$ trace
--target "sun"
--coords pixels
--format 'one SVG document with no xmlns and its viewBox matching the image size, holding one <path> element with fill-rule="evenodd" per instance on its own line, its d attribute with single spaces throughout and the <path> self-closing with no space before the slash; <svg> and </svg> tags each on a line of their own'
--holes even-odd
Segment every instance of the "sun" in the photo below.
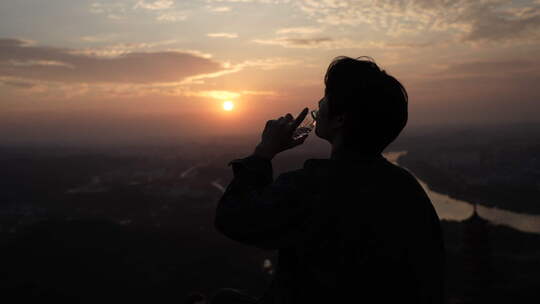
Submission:
<svg viewBox="0 0 540 304">
<path fill-rule="evenodd" d="M 225 111 L 229 111 L 233 110 L 234 106 L 234 103 L 231 101 L 225 101 L 223 104 L 223 108 Z"/>
</svg>

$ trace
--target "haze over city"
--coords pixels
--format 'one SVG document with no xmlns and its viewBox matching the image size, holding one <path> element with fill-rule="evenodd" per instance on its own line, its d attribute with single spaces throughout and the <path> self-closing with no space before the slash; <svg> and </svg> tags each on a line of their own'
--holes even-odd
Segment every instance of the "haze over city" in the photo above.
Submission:
<svg viewBox="0 0 540 304">
<path fill-rule="evenodd" d="M 421 0 L 403 1 L 220 0 L 182 1 L 163 0 L 85 1 L 48 1 L 27 0 L 0 2 L 0 141 L 16 143 L 88 143 L 215 135 L 255 134 L 260 132 L 266 121 L 290 112 L 295 115 L 305 106 L 315 108 L 324 91 L 323 77 L 329 63 L 336 56 L 370 56 L 384 69 L 403 83 L 409 92 L 409 128 L 449 124 L 488 124 L 538 121 L 540 91 L 535 87 L 540 81 L 540 1 L 425 1 Z M 231 101 L 234 107 L 225 111 L 223 104 Z"/>
</svg>

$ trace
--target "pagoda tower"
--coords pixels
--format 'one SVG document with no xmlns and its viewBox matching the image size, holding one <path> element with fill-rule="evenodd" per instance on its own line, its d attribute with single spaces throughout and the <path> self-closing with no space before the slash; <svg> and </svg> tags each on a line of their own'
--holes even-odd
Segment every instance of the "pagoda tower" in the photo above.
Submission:
<svg viewBox="0 0 540 304">
<path fill-rule="evenodd" d="M 489 230 L 491 224 L 486 220 L 479 216 L 476 204 L 473 204 L 473 211 L 471 216 L 463 221 L 462 250 L 462 266 L 463 264 L 462 282 L 464 289 L 463 299 L 465 303 L 482 303 L 489 298 L 492 277 L 493 273 L 491 257 L 491 246 Z"/>
</svg>

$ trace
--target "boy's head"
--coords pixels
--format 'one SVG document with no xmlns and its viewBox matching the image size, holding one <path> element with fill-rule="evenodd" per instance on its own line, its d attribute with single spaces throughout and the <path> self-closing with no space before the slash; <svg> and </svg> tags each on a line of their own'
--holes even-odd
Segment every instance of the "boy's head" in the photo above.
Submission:
<svg viewBox="0 0 540 304">
<path fill-rule="evenodd" d="M 380 153 L 393 141 L 394 141 L 406 125 L 408 117 L 408 94 L 400 82 L 379 68 L 372 58 L 364 56 L 356 59 L 341 56 L 335 58 L 329 66 L 325 76 L 325 95 L 319 103 L 319 111 L 317 119 L 316 134 L 323 139 L 333 142 L 338 134 L 342 137 L 345 148 L 367 154 Z"/>
</svg>

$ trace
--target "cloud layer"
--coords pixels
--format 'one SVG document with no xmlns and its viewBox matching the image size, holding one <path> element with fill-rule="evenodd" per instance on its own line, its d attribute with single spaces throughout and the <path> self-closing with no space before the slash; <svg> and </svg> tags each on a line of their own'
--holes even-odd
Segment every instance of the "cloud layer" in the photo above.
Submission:
<svg viewBox="0 0 540 304">
<path fill-rule="evenodd" d="M 330 0 L 315 1 L 311 0 L 303 0 L 297 3 L 303 12 L 320 23 L 330 25 L 342 25 L 355 26 L 368 25 L 373 29 L 391 36 L 408 35 L 419 36 L 427 32 L 441 33 L 457 36 L 460 40 L 469 41 L 490 41 L 513 40 L 524 38 L 530 39 L 532 34 L 538 40 L 540 31 L 540 3 L 536 1 L 521 1 L 517 3 L 501 0 L 372 0 L 342 0 L 338 1 Z"/>
<path fill-rule="evenodd" d="M 222 64 L 209 58 L 198 56 L 192 53 L 177 51 L 145 52 L 131 52 L 112 57 L 102 57 L 84 54 L 72 49 L 28 45 L 25 41 L 16 39 L 0 39 L 0 77 L 9 77 L 25 79 L 71 83 L 140 83 L 177 82 L 193 76 L 222 72 L 227 70 Z"/>
</svg>

